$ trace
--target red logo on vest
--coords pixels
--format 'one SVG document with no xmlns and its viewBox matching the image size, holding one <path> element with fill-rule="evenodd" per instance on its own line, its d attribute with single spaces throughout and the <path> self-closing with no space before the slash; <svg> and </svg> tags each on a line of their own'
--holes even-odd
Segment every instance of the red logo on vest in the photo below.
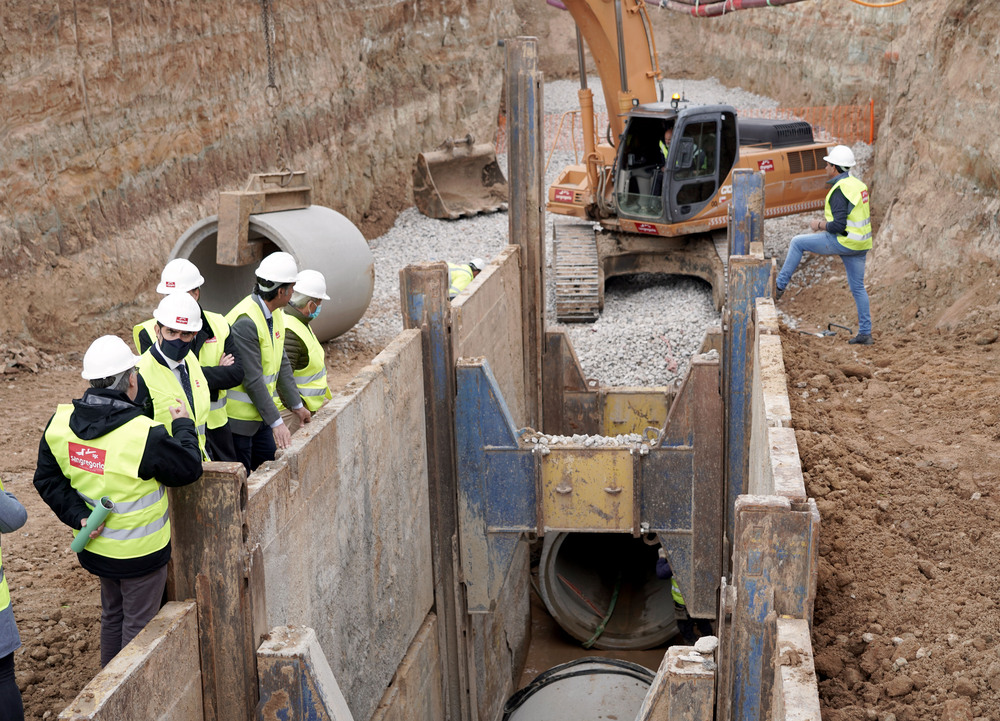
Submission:
<svg viewBox="0 0 1000 721">
<path fill-rule="evenodd" d="M 774 170 L 774 165 L 771 159 L 764 160 L 758 161 L 758 170 L 765 172 L 770 172 Z"/>
<path fill-rule="evenodd" d="M 869 197 L 868 190 L 866 189 L 862 191 L 862 201 L 867 205 L 869 201 Z"/>
<path fill-rule="evenodd" d="M 68 442 L 70 466 L 92 473 L 100 475 L 104 475 L 104 470 L 106 454 L 105 450 L 92 447 L 72 442 Z"/>
</svg>

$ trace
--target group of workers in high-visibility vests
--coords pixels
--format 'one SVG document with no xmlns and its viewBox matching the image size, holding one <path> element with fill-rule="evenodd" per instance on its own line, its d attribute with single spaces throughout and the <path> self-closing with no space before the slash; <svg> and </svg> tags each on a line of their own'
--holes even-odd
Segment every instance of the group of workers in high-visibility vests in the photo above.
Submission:
<svg viewBox="0 0 1000 721">
<path fill-rule="evenodd" d="M 137 355 L 120 337 L 108 335 L 95 339 L 83 357 L 82 377 L 90 383 L 82 398 L 59 406 L 42 433 L 33 485 L 60 520 L 89 538 L 77 556 L 82 567 L 99 577 L 101 586 L 101 666 L 106 665 L 148 622 L 161 607 L 171 550 L 167 487 L 189 485 L 201 478 L 204 460 L 241 462 L 249 473 L 292 443 L 289 423 L 306 424 L 332 394 L 327 384 L 325 351 L 310 326 L 328 297 L 324 275 L 314 270 L 299 270 L 293 255 L 279 251 L 266 256 L 256 269 L 252 292 L 225 315 L 204 310 L 199 303 L 204 278 L 191 260 L 175 259 L 164 266 L 157 290 L 162 296 L 151 318 L 132 329 Z M 15 628 L 5 637 L 5 613 L 10 604 L 0 565 L 0 699 L 4 699 L 6 656 L 20 645 Z M 8 532 L 14 524 L 4 518 L 5 507 L 13 504 L 0 489 L 0 531 Z M 98 504 L 112 509 L 100 525 L 88 522 Z"/>
</svg>

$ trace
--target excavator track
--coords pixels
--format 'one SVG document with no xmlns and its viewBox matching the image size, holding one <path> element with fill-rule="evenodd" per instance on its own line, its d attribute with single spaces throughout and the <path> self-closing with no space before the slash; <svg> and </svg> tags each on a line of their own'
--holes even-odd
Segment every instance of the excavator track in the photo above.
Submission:
<svg viewBox="0 0 1000 721">
<path fill-rule="evenodd" d="M 556 314 L 558 322 L 594 322 L 599 318 L 602 304 L 602 285 L 595 233 L 592 225 L 555 223 L 553 234 L 553 266 L 555 273 L 555 290 Z"/>
</svg>

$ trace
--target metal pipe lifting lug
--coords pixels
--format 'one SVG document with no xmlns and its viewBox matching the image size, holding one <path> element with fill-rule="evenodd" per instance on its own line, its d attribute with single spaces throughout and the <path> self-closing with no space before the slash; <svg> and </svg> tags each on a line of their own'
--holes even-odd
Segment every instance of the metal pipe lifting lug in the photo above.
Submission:
<svg viewBox="0 0 1000 721">
<path fill-rule="evenodd" d="M 560 485 L 555 488 L 556 492 L 563 495 L 568 494 L 572 492 L 572 487 L 565 485 Z"/>
<path fill-rule="evenodd" d="M 604 490 L 607 493 L 611 495 L 616 495 L 622 492 L 623 488 L 619 487 L 605 487 Z"/>
</svg>

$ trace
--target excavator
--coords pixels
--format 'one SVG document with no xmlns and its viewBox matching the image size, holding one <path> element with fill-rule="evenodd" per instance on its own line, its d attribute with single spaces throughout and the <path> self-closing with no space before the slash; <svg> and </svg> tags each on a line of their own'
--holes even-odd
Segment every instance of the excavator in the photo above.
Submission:
<svg viewBox="0 0 1000 721">
<path fill-rule="evenodd" d="M 644 0 L 561 0 L 577 24 L 581 85 L 579 92 L 584 143 L 582 162 L 564 168 L 548 190 L 546 209 L 555 214 L 574 217 L 584 222 L 556 222 L 553 266 L 556 278 L 556 316 L 560 322 L 592 322 L 603 309 L 605 279 L 616 276 L 644 272 L 692 275 L 711 283 L 716 309 L 723 305 L 727 255 L 726 227 L 733 194 L 732 171 L 742 168 L 764 173 L 765 215 L 771 217 L 822 209 L 827 189 L 823 158 L 832 142 L 818 142 L 808 122 L 791 120 L 739 119 L 734 108 L 727 105 L 690 106 L 676 94 L 668 101 L 663 98 L 661 72 Z M 587 88 L 582 42 L 589 48 L 602 83 L 609 119 L 604 143 L 597 140 L 592 90 Z"/>
</svg>

